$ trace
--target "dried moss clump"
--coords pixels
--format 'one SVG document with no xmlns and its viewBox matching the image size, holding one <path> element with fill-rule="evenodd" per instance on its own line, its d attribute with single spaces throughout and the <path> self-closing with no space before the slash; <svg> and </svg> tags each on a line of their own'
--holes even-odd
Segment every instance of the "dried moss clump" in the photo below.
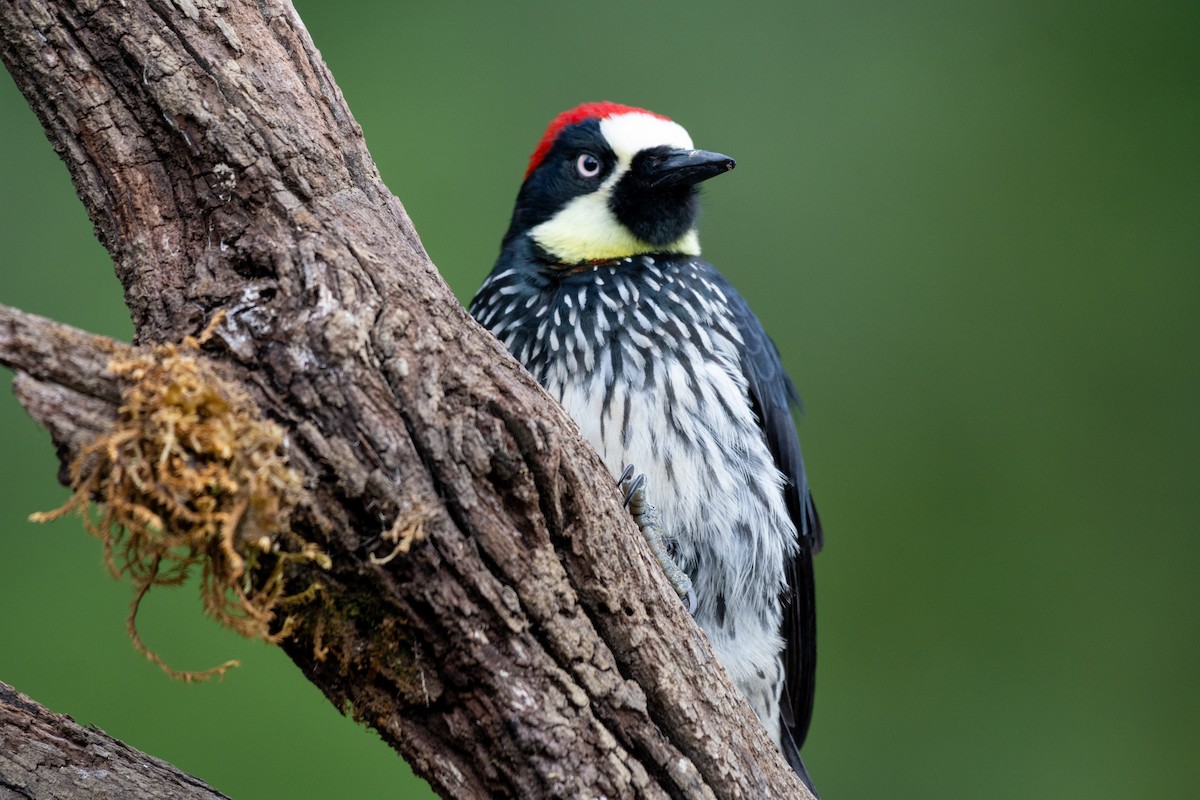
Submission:
<svg viewBox="0 0 1200 800">
<path fill-rule="evenodd" d="M 190 338 L 181 345 L 162 345 L 113 359 L 108 369 L 126 383 L 117 423 L 80 453 L 71 468 L 72 496 L 58 511 L 32 515 L 35 521 L 51 520 L 77 509 L 82 513 L 87 530 L 103 542 L 106 560 L 114 576 L 128 575 L 136 586 L 127 628 L 137 649 L 173 676 L 192 681 L 223 674 L 235 661 L 201 672 L 174 671 L 142 642 L 135 625 L 139 603 L 151 587 L 183 584 L 194 568 L 200 568 L 202 600 L 206 613 L 244 636 L 277 642 L 289 634 L 292 619 L 274 625 L 278 609 L 308 597 L 321 587 L 315 584 L 297 595 L 285 596 L 285 570 L 290 563 L 313 562 L 328 569 L 328 557 L 290 530 L 290 517 L 307 498 L 300 474 L 287 464 L 282 453 L 284 431 L 261 415 L 249 397 L 196 358 L 199 342 Z M 93 500 L 101 507 L 88 511 Z"/>
</svg>

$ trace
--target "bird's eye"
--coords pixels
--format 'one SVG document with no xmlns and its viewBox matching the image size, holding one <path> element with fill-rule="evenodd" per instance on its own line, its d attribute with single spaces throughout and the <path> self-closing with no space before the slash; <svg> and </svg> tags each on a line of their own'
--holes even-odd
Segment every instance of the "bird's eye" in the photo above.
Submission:
<svg viewBox="0 0 1200 800">
<path fill-rule="evenodd" d="M 579 155 L 576 161 L 576 170 L 581 177 L 588 178 L 596 177 L 600 173 L 601 167 L 601 162 L 596 156 L 590 153 L 584 153 Z"/>
</svg>

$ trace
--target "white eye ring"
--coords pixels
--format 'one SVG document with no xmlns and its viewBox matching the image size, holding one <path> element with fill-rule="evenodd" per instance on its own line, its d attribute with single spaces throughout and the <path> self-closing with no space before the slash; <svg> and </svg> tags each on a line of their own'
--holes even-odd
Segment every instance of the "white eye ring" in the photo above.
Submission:
<svg viewBox="0 0 1200 800">
<path fill-rule="evenodd" d="M 601 163 L 599 159 L 591 153 L 583 153 L 576 159 L 576 170 L 581 177 L 588 178 L 596 177 L 601 171 Z"/>
</svg>

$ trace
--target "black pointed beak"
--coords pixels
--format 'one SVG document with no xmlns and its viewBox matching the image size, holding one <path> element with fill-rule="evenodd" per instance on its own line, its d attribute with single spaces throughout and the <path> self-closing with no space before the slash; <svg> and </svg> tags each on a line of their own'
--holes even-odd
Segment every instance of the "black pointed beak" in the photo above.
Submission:
<svg viewBox="0 0 1200 800">
<path fill-rule="evenodd" d="M 680 149 L 676 150 L 659 151 L 640 165 L 643 172 L 643 179 L 650 188 L 659 189 L 693 185 L 733 169 L 736 163 L 734 159 L 725 155 L 709 151 Z"/>
</svg>

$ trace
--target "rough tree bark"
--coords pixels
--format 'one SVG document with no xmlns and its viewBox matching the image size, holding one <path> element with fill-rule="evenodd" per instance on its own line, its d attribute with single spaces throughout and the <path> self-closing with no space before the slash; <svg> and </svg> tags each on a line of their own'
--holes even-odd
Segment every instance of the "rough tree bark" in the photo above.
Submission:
<svg viewBox="0 0 1200 800">
<path fill-rule="evenodd" d="M 138 751 L 98 730 L 80 726 L 68 717 L 51 712 L 5 684 L 0 683 L 0 800 L 28 800 L 45 797 L 86 800 L 227 800 L 226 796 L 168 764 Z"/>
<path fill-rule="evenodd" d="M 294 515 L 291 528 L 330 555 L 332 567 L 296 566 L 288 576 L 298 588 L 319 581 L 325 590 L 298 615 L 299 626 L 282 647 L 333 703 L 374 727 L 439 793 L 449 797 L 807 797 L 711 655 L 706 641 L 665 583 L 617 498 L 611 478 L 561 410 L 462 309 L 430 263 L 401 204 L 382 184 L 348 108 L 295 11 L 284 0 L 0 0 L 0 54 L 67 166 L 103 244 L 112 254 L 136 328 L 135 350 L 197 334 L 219 311 L 225 313 L 202 357 L 287 431 L 286 457 L 303 476 L 314 502 Z M 114 420 L 124 386 L 105 366 L 126 347 L 13 309 L 0 308 L 0 362 L 17 370 L 17 394 L 30 413 L 49 428 L 65 465 Z M 402 519 L 421 524 L 425 537 L 385 565 L 371 560 L 391 548 L 378 537 Z"/>
</svg>

